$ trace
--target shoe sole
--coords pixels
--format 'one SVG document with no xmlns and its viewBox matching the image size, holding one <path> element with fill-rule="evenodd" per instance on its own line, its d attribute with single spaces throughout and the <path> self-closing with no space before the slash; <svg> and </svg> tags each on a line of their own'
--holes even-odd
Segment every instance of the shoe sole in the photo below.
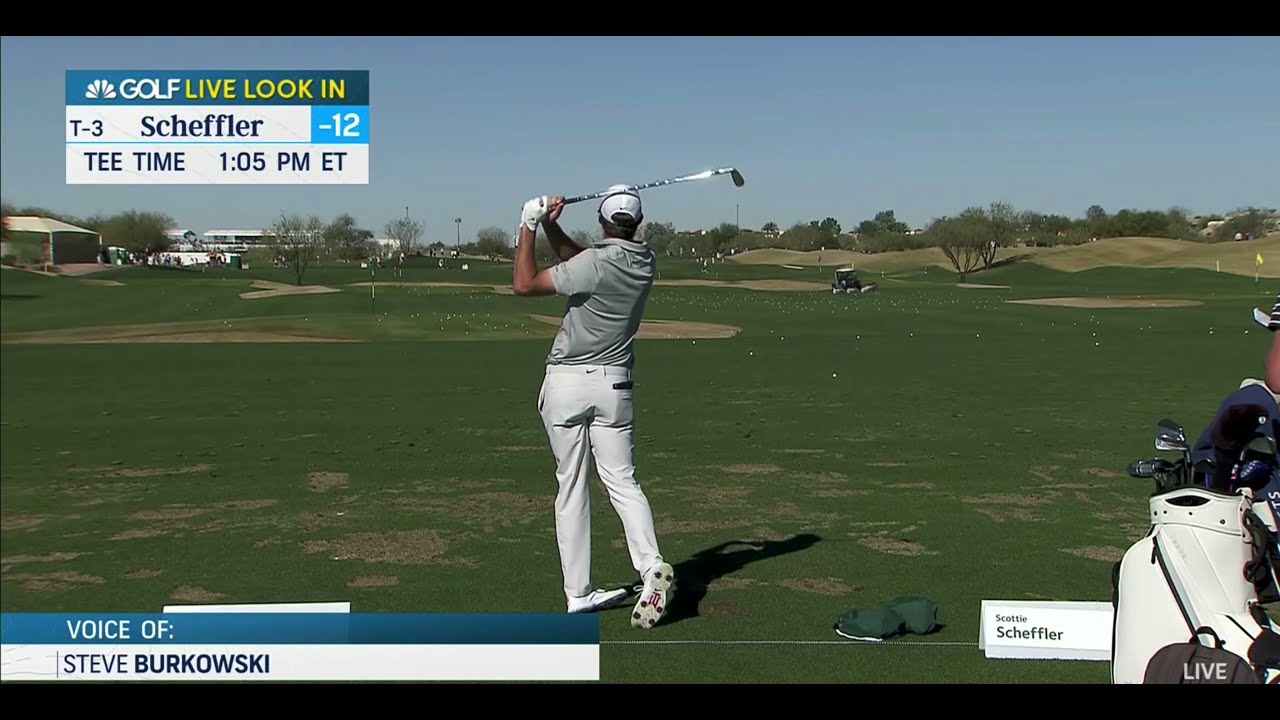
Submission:
<svg viewBox="0 0 1280 720">
<path fill-rule="evenodd" d="M 674 570 L 670 564 L 663 563 L 653 570 L 652 576 L 645 579 L 652 582 L 651 587 L 656 592 L 657 602 L 650 602 L 649 598 L 643 590 L 639 599 L 633 610 L 631 625 L 637 629 L 647 629 L 653 627 L 664 617 L 670 606 L 674 576 Z"/>
</svg>

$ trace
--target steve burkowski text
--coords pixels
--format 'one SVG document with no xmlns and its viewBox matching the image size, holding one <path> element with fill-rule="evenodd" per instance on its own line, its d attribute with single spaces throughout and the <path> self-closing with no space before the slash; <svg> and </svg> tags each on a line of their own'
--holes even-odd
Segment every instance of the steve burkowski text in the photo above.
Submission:
<svg viewBox="0 0 1280 720">
<path fill-rule="evenodd" d="M 244 675 L 257 674 L 265 675 L 270 673 L 270 655 L 266 653 L 256 654 L 169 653 L 110 654 L 92 653 L 72 654 L 68 653 L 60 658 L 61 672 L 70 675 L 95 674 L 180 675 L 215 675 L 238 674 Z"/>
</svg>

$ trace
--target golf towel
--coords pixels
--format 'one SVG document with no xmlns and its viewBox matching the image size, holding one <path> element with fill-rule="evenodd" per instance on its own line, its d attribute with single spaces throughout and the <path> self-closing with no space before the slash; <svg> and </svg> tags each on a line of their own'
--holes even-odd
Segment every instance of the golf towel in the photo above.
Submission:
<svg viewBox="0 0 1280 720">
<path fill-rule="evenodd" d="M 916 596 L 901 596 L 879 608 L 859 608 L 847 610 L 838 619 L 834 626 L 835 631 L 840 636 L 855 640 L 878 642 L 904 633 L 929 634 L 937 629 L 937 605 L 927 598 Z"/>
</svg>

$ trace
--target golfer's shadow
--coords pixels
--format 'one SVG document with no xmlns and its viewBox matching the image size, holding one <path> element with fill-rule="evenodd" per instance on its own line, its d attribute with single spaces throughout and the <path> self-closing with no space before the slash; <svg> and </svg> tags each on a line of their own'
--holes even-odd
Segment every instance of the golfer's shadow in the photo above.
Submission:
<svg viewBox="0 0 1280 720">
<path fill-rule="evenodd" d="M 699 604 L 706 595 L 708 588 L 715 580 L 738 571 L 751 563 L 788 554 L 809 548 L 822 539 L 814 534 L 800 534 L 781 541 L 730 541 L 702 550 L 674 566 L 676 579 L 673 599 L 661 624 L 665 625 L 698 616 Z"/>
</svg>

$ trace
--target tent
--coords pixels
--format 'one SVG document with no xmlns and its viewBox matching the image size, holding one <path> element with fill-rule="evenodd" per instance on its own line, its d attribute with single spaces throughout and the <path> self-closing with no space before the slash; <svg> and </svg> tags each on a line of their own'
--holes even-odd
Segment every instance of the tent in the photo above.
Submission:
<svg viewBox="0 0 1280 720">
<path fill-rule="evenodd" d="M 66 223 L 52 218 L 32 216 L 7 216 L 4 221 L 8 233 L 31 233 L 47 236 L 48 244 L 43 249 L 41 263 L 46 266 L 56 265 L 59 260 L 63 263 L 90 263 L 99 261 L 102 239 L 98 232 Z M 62 234 L 71 235 L 59 256 L 55 256 L 55 235 Z M 85 236 L 96 238 L 96 246 L 85 242 Z"/>
</svg>

